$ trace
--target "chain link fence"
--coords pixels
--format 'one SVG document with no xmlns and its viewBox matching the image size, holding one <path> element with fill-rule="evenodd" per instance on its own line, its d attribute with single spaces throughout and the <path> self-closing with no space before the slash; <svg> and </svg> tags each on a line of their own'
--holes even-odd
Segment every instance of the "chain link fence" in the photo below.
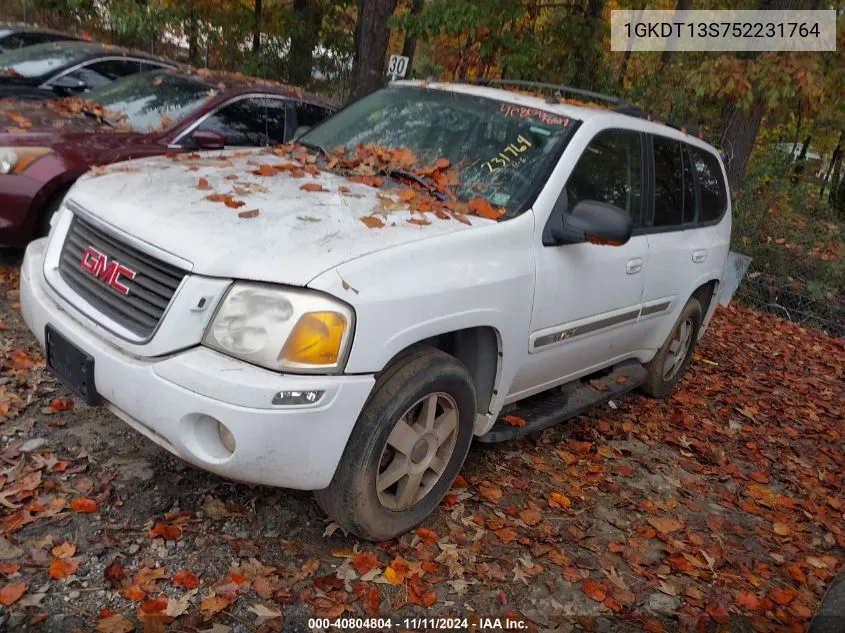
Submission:
<svg viewBox="0 0 845 633">
<path fill-rule="evenodd" d="M 836 297 L 826 300 L 812 298 L 800 292 L 801 286 L 794 281 L 781 279 L 756 272 L 747 275 L 740 284 L 736 292 L 735 299 L 738 303 L 757 310 L 771 313 L 795 323 L 820 329 L 833 336 L 845 337 L 845 301 Z"/>
</svg>

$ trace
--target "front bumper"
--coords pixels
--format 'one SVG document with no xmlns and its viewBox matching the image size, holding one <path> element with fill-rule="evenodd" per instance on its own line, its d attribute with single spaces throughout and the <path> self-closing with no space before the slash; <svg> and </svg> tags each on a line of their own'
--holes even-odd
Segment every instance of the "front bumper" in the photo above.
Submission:
<svg viewBox="0 0 845 633">
<path fill-rule="evenodd" d="M 43 346 L 47 324 L 94 358 L 95 385 L 106 406 L 127 423 L 174 454 L 196 466 L 237 481 L 309 490 L 324 488 L 330 483 L 358 416 L 374 385 L 374 376 L 288 376 L 259 368 L 199 346 L 166 357 L 144 358 L 128 354 L 98 336 L 72 315 L 75 309 L 54 294 L 44 279 L 43 264 L 47 240 L 42 238 L 29 244 L 22 264 L 20 298 L 22 317 Z M 280 391 L 310 391 L 324 391 L 322 398 L 314 404 L 289 406 L 271 404 L 274 395 Z M 216 421 L 223 423 L 233 435 L 236 449 L 231 454 L 220 441 Z"/>
</svg>

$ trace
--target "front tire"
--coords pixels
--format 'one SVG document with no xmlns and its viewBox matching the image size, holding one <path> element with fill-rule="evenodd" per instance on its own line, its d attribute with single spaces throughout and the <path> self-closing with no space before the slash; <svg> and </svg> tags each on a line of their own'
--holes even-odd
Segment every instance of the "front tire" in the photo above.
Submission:
<svg viewBox="0 0 845 633">
<path fill-rule="evenodd" d="M 317 502 L 325 512 L 346 530 L 362 538 L 375 541 L 393 538 L 417 526 L 435 509 L 459 473 L 471 444 L 476 405 L 475 389 L 469 371 L 458 360 L 434 348 L 420 347 L 400 357 L 380 376 L 366 405 L 358 418 L 329 488 L 314 492 Z"/>
<path fill-rule="evenodd" d="M 656 355 L 646 366 L 648 373 L 646 382 L 641 389 L 648 395 L 655 398 L 662 398 L 670 394 L 674 389 L 685 371 L 690 360 L 696 342 L 703 318 L 703 312 L 700 302 L 693 296 L 686 304 L 668 337 Z"/>
</svg>

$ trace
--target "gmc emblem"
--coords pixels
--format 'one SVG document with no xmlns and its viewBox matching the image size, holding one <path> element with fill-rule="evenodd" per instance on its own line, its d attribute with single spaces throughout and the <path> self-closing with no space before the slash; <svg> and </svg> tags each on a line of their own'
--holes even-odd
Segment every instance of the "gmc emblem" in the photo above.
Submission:
<svg viewBox="0 0 845 633">
<path fill-rule="evenodd" d="M 135 278 L 136 272 L 119 263 L 115 259 L 110 260 L 106 255 L 89 246 L 84 252 L 81 259 L 81 266 L 86 272 L 99 279 L 104 281 L 115 290 L 123 295 L 129 295 L 129 288 L 121 283 L 121 277 L 131 280 Z"/>
</svg>

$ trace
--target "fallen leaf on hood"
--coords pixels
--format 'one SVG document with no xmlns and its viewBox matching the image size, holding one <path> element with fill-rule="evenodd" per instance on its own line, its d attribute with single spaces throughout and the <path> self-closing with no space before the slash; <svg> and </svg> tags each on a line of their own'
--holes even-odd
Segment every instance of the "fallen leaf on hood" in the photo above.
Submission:
<svg viewBox="0 0 845 633">
<path fill-rule="evenodd" d="M 49 567 L 49 574 L 51 578 L 59 580 L 64 579 L 76 572 L 81 564 L 81 559 L 61 559 L 53 560 Z"/>
<path fill-rule="evenodd" d="M 207 179 L 203 177 L 199 178 L 196 188 L 200 190 L 209 190 L 212 188 L 211 187 Z"/>
<path fill-rule="evenodd" d="M 320 183 L 307 183 L 302 185 L 301 185 L 300 189 L 309 192 L 324 192 L 328 190 L 324 189 Z"/>
<path fill-rule="evenodd" d="M 468 207 L 471 212 L 481 217 L 492 220 L 499 220 L 503 214 L 500 210 L 494 209 L 490 203 L 485 198 L 473 198 L 468 203 Z"/>
<path fill-rule="evenodd" d="M 258 217 L 260 213 L 260 209 L 254 209 L 247 211 L 242 211 L 238 213 L 238 217 L 246 219 Z"/>
<path fill-rule="evenodd" d="M 250 173 L 261 176 L 266 177 L 274 176 L 277 172 L 276 168 L 270 165 L 266 164 L 260 164 L 257 170 L 252 170 Z"/>
<path fill-rule="evenodd" d="M 246 202 L 236 200 L 231 196 L 227 196 L 223 203 L 230 208 L 239 208 L 245 206 Z"/>
<path fill-rule="evenodd" d="M 431 221 L 424 218 L 417 218 L 413 217 L 408 219 L 407 218 L 407 222 L 415 225 L 422 226 L 430 225 Z"/>
<path fill-rule="evenodd" d="M 373 187 L 380 188 L 383 184 L 383 179 L 375 176 L 358 175 L 350 176 L 349 179 L 353 182 L 360 184 L 368 185 Z"/>
<path fill-rule="evenodd" d="M 0 604 L 6 607 L 8 607 L 19 599 L 23 595 L 27 588 L 26 583 L 15 583 L 11 584 L 8 584 L 0 588 Z"/>
<path fill-rule="evenodd" d="M 368 215 L 370 216 L 365 216 L 359 219 L 369 228 L 380 228 L 384 227 L 384 223 L 378 216 Z"/>
</svg>

